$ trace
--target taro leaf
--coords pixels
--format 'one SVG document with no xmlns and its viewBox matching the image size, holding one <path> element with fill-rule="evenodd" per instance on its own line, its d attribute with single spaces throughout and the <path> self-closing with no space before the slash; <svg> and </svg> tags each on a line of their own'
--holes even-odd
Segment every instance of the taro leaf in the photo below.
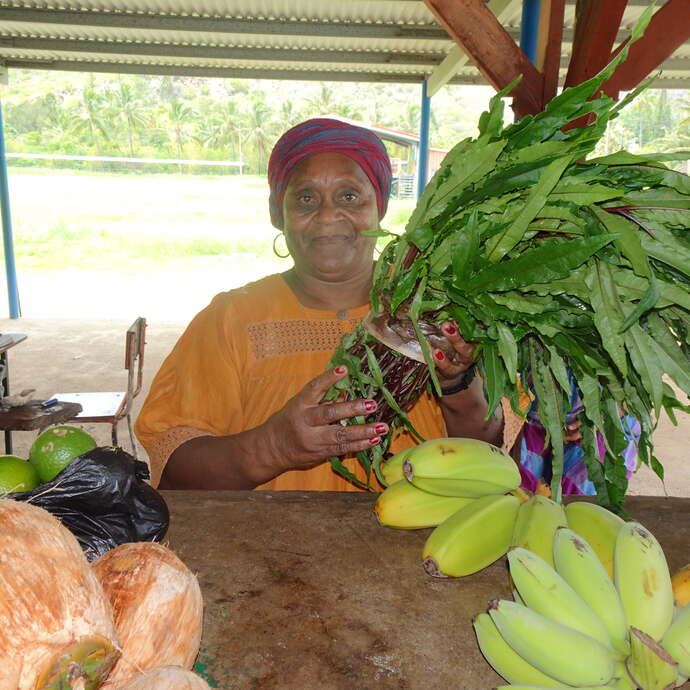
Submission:
<svg viewBox="0 0 690 690">
<path fill-rule="evenodd" d="M 602 234 L 589 238 L 579 238 L 566 241 L 559 239 L 546 240 L 535 249 L 529 249 L 515 259 L 502 261 L 478 272 L 463 286 L 456 286 L 469 292 L 485 290 L 509 290 L 537 283 L 547 283 L 553 280 L 566 277 L 577 267 L 617 236 L 609 234 Z"/>
<path fill-rule="evenodd" d="M 607 263 L 600 261 L 594 261 L 591 265 L 586 280 L 590 295 L 590 302 L 594 311 L 593 320 L 601 338 L 602 344 L 623 376 L 627 375 L 627 362 L 623 338 L 621 334 L 624 321 L 624 314 L 622 305 L 619 301 L 613 277 L 613 272 Z"/>
<path fill-rule="evenodd" d="M 485 253 L 486 258 L 493 262 L 497 262 L 507 254 L 522 238 L 530 223 L 539 213 L 545 204 L 547 198 L 565 170 L 572 160 L 572 153 L 555 160 L 548 165 L 538 181 L 530 191 L 521 212 L 514 222 L 504 232 L 487 242 Z"/>
</svg>

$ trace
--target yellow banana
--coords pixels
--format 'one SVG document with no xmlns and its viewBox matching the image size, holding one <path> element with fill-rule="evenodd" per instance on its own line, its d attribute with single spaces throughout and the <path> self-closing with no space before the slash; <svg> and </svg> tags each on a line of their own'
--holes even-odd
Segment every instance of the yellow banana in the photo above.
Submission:
<svg viewBox="0 0 690 690">
<path fill-rule="evenodd" d="M 386 486 L 390 486 L 401 479 L 405 478 L 402 467 L 405 459 L 411 448 L 407 448 L 392 456 L 380 465 L 380 472 Z"/>
<path fill-rule="evenodd" d="M 630 651 L 629 633 L 625 614 L 620 597 L 612 581 L 598 557 L 586 540 L 568 528 L 558 528 L 555 533 L 553 551 L 556 570 L 603 623 L 614 649 L 624 656 L 628 655 Z"/>
<path fill-rule="evenodd" d="M 495 600 L 490 603 L 489 613 L 501 634 L 508 644 L 529 663 L 548 675 L 567 685 L 576 686 L 592 686 L 608 684 L 614 677 L 615 661 L 609 649 L 592 638 L 580 632 L 557 623 L 526 607 L 509 600 Z"/>
<path fill-rule="evenodd" d="M 690 603 L 690 565 L 689 563 L 675 573 L 673 575 L 671 579 L 675 602 L 678 606 L 683 607 Z"/>
<path fill-rule="evenodd" d="M 631 627 L 631 654 L 626 662 L 628 672 L 637 687 L 647 690 L 664 690 L 674 687 L 678 672 L 678 665 L 669 654 L 648 635 L 634 627 Z"/>
<path fill-rule="evenodd" d="M 626 616 L 628 626 L 634 627 L 652 637 L 655 641 L 659 641 L 670 626 L 674 611 L 673 594 L 668 566 L 662 549 L 653 534 L 642 525 L 636 522 L 628 522 L 619 530 L 614 553 L 614 566 L 615 584 L 620 596 Z"/>
<path fill-rule="evenodd" d="M 515 461 L 508 455 L 495 446 L 486 442 L 467 438 L 441 438 L 427 441 L 411 449 L 403 463 L 403 470 L 408 480 L 421 489 L 442 495 L 470 497 L 476 497 L 494 494 L 504 494 L 517 488 L 520 483 L 520 473 Z"/>
<path fill-rule="evenodd" d="M 512 580 L 525 606 L 547 618 L 566 627 L 571 628 L 591 637 L 607 647 L 611 647 L 611 640 L 601 619 L 589 608 L 585 602 L 556 570 L 543 559 L 534 553 L 520 547 L 515 547 L 508 552 L 508 561 Z"/>
<path fill-rule="evenodd" d="M 481 652 L 493 669 L 508 682 L 512 684 L 520 683 L 531 684 L 546 688 L 556 688 L 563 687 L 561 683 L 550 677 L 524 660 L 502 637 L 488 613 L 481 613 L 473 620 L 473 625 Z"/>
<path fill-rule="evenodd" d="M 662 646 L 678 664 L 679 675 L 686 677 L 690 677 L 690 605 L 686 605 L 677 614 L 671 625 L 664 635 L 661 641 Z"/>
<path fill-rule="evenodd" d="M 563 506 L 544 496 L 536 494 L 521 504 L 519 509 L 512 541 L 512 546 L 521 547 L 535 553 L 552 566 L 554 565 L 553 554 L 553 540 L 556 529 L 567 524 Z"/>
<path fill-rule="evenodd" d="M 511 495 L 493 495 L 482 497 L 472 501 L 456 512 L 434 529 L 425 543 L 422 554 L 424 570 L 430 575 L 438 577 L 459 577 L 469 575 L 486 567 L 505 554 L 509 546 L 519 502 L 517 498 Z"/>
<path fill-rule="evenodd" d="M 440 496 L 420 490 L 403 478 L 387 487 L 378 497 L 374 507 L 378 519 L 381 524 L 390 527 L 404 529 L 416 529 L 437 526 L 455 512 L 476 499 Z"/>
<path fill-rule="evenodd" d="M 609 510 L 595 503 L 580 500 L 569 503 L 565 506 L 565 511 L 568 527 L 587 541 L 599 558 L 612 581 L 614 577 L 614 555 L 615 543 L 618 532 L 625 523 L 623 519 Z"/>
</svg>

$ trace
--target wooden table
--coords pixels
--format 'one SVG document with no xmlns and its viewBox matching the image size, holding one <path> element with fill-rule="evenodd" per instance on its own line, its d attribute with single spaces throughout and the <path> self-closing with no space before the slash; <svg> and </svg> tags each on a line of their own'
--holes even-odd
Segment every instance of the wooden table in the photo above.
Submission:
<svg viewBox="0 0 690 690">
<path fill-rule="evenodd" d="M 10 395 L 8 350 L 26 339 L 28 335 L 17 333 L 5 333 L 0 335 L 0 397 Z M 5 430 L 4 434 L 5 438 L 5 452 L 11 455 L 12 447 L 11 430 Z"/>
<path fill-rule="evenodd" d="M 196 670 L 219 688 L 265 690 L 387 690 L 487 690 L 503 683 L 479 653 L 470 621 L 494 598 L 511 596 L 504 559 L 468 578 L 443 580 L 428 577 L 421 568 L 421 549 L 430 530 L 404 531 L 379 527 L 373 512 L 373 494 L 317 492 L 163 492 L 172 515 L 168 543 L 199 578 L 205 601 L 204 631 Z M 655 534 L 664 547 L 672 571 L 690 561 L 690 499 L 629 497 L 626 510 Z"/>
</svg>

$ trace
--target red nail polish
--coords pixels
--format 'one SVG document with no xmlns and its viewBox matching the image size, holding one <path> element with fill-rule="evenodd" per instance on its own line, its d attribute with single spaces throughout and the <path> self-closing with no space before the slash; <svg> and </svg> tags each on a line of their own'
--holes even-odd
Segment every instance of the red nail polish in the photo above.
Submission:
<svg viewBox="0 0 690 690">
<path fill-rule="evenodd" d="M 369 440 L 370 445 L 376 445 L 381 442 L 379 437 L 375 437 L 370 439 Z"/>
<path fill-rule="evenodd" d="M 385 424 L 378 424 L 375 428 L 375 432 L 378 434 L 383 434 L 387 432 L 387 428 Z"/>
<path fill-rule="evenodd" d="M 456 327 L 452 325 L 446 325 L 445 330 L 445 332 L 449 335 L 454 335 L 457 331 Z"/>
<path fill-rule="evenodd" d="M 371 411 L 375 410 L 376 409 L 376 405 L 375 401 L 371 400 L 366 400 L 364 404 L 366 410 Z"/>
<path fill-rule="evenodd" d="M 437 360 L 442 361 L 445 359 L 444 353 L 440 351 L 436 351 L 434 355 Z"/>
<path fill-rule="evenodd" d="M 345 365 L 342 365 L 335 367 L 334 371 L 337 375 L 341 375 L 347 373 L 347 369 Z"/>
</svg>

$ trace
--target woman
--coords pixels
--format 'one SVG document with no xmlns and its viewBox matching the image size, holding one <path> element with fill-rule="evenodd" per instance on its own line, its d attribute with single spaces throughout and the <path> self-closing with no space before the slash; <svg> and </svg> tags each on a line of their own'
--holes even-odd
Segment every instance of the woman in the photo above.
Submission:
<svg viewBox="0 0 690 690">
<path fill-rule="evenodd" d="M 323 371 L 342 335 L 352 329 L 368 312 L 375 240 L 362 232 L 377 228 L 386 211 L 391 181 L 390 161 L 381 140 L 367 130 L 332 119 L 314 119 L 293 127 L 279 139 L 269 160 L 270 211 L 273 224 L 282 231 L 295 267 L 215 297 L 209 306 L 195 317 L 157 374 L 137 422 L 136 431 L 151 460 L 152 481 L 162 488 L 310 490 L 356 490 L 355 486 L 332 471 L 327 458 L 346 455 L 345 465 L 361 479 L 365 477 L 353 454 L 379 443 L 388 430 L 385 424 L 340 425 L 339 420 L 371 414 L 376 408 L 373 399 L 320 404 L 325 392 L 348 373 L 344 367 Z M 409 412 L 416 429 L 427 439 L 446 435 L 473 437 L 506 446 L 512 445 L 520 424 L 503 425 L 503 410 L 484 421 L 487 405 L 480 380 L 465 376 L 472 366 L 472 346 L 463 340 L 454 324 L 446 323 L 443 330 L 457 353 L 451 362 L 439 349 L 433 352 L 444 395 L 439 399 L 425 393 Z M 392 441 L 393 453 L 415 442 L 405 432 Z"/>
</svg>

